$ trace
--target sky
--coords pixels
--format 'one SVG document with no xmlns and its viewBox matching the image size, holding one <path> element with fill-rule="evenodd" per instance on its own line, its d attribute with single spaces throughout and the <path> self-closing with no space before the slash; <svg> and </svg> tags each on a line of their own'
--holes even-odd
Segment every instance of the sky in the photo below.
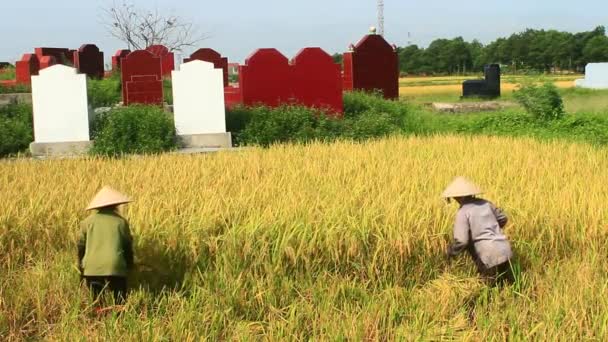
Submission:
<svg viewBox="0 0 608 342">
<path fill-rule="evenodd" d="M 214 48 L 232 62 L 241 62 L 257 48 L 275 47 L 291 59 L 300 48 L 319 46 L 331 54 L 345 51 L 350 43 L 356 43 L 376 22 L 376 0 L 171 0 L 131 0 L 135 5 L 144 9 L 156 9 L 180 16 L 185 21 L 194 23 L 207 37 L 199 46 Z M 507 1 L 479 0 L 385 0 L 385 38 L 400 47 L 410 43 L 425 47 L 434 39 L 462 36 L 465 40 L 479 39 L 483 43 L 529 28 L 561 30 L 575 32 L 590 30 L 600 25 L 608 26 L 608 0 L 579 0 L 575 2 L 560 0 L 511 0 Z M 32 52 L 35 47 L 66 47 L 74 49 L 85 43 L 94 43 L 104 52 L 107 60 L 118 49 L 126 46 L 108 34 L 103 24 L 102 10 L 112 4 L 112 0 L 56 0 L 52 1 L 32 0 L 1 0 L 0 9 L 0 61 L 15 62 L 23 53 Z M 185 51 L 184 56 L 193 51 Z"/>
</svg>

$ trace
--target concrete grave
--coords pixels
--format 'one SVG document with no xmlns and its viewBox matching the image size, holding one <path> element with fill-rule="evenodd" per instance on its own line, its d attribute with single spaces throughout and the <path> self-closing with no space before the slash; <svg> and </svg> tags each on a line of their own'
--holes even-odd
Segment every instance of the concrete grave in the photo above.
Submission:
<svg viewBox="0 0 608 342">
<path fill-rule="evenodd" d="M 181 65 L 181 71 L 172 71 L 173 99 L 174 103 L 173 108 L 176 131 L 184 147 L 188 148 L 231 147 L 231 136 L 226 131 L 223 73 L 223 69 L 216 69 L 213 63 L 196 60 Z"/>
<path fill-rule="evenodd" d="M 161 58 L 155 56 L 149 52 L 144 50 L 139 50 L 131 53 L 122 59 L 121 66 L 123 102 L 126 106 L 137 103 L 142 104 L 147 104 L 162 105 L 164 101 L 163 96 L 163 88 L 161 66 Z"/>
<path fill-rule="evenodd" d="M 228 68 L 228 60 L 226 57 L 222 57 L 218 52 L 212 49 L 208 48 L 202 48 L 191 54 L 189 58 L 184 59 L 184 63 L 190 62 L 194 60 L 198 60 L 213 63 L 215 68 L 222 69 L 223 71 L 223 84 L 225 88 L 229 85 Z"/>
<path fill-rule="evenodd" d="M 36 156 L 45 155 L 52 155 L 75 154 L 86 152 L 90 145 L 89 136 L 89 120 L 86 75 L 77 73 L 77 69 L 62 65 L 55 65 L 40 71 L 40 75 L 32 77 L 32 93 L 33 111 L 34 141 L 30 146 L 31 153 Z"/>
<path fill-rule="evenodd" d="M 472 97 L 478 97 L 493 98 L 501 96 L 501 85 L 500 66 L 497 64 L 491 64 L 484 67 L 485 80 L 468 80 L 463 82 L 463 98 Z"/>
<path fill-rule="evenodd" d="M 38 57 L 34 54 L 24 54 L 21 59 L 21 60 L 16 62 L 16 84 L 31 84 L 31 76 L 38 75 L 40 68 L 40 63 Z"/>
<path fill-rule="evenodd" d="M 327 109 L 329 113 L 333 113 L 341 117 L 343 110 L 342 81 L 340 65 L 335 63 L 330 55 L 320 48 L 305 48 L 300 51 L 292 61 L 292 75 L 291 86 L 295 101 L 305 106 L 309 107 Z"/>
<path fill-rule="evenodd" d="M 160 58 L 161 64 L 161 68 L 162 76 L 170 76 L 172 71 L 175 69 L 175 60 L 174 53 L 170 52 L 168 48 L 162 45 L 152 45 L 145 50 L 149 52 L 155 56 Z"/>
<path fill-rule="evenodd" d="M 44 57 L 40 58 L 40 70 L 42 70 L 54 65 L 58 64 L 54 56 L 42 56 Z"/>
<path fill-rule="evenodd" d="M 120 49 L 122 50 L 117 50 L 115 54 L 112 57 L 112 71 L 116 72 L 120 70 L 121 69 L 121 65 L 122 59 L 126 57 L 132 51 L 125 49 Z"/>
<path fill-rule="evenodd" d="M 85 73 L 88 77 L 96 79 L 102 79 L 104 76 L 104 55 L 95 44 L 87 44 L 81 46 L 74 54 L 74 66 L 78 69 L 80 73 Z"/>
<path fill-rule="evenodd" d="M 344 81 L 344 90 L 381 91 L 386 99 L 397 99 L 399 96 L 399 58 L 395 47 L 391 45 L 381 36 L 372 32 L 371 34 L 367 35 L 356 45 L 351 47 L 352 51 L 348 52 L 343 55 Z"/>
<path fill-rule="evenodd" d="M 590 63 L 586 65 L 585 72 L 585 78 L 576 80 L 574 85 L 577 87 L 593 89 L 608 89 L 608 63 Z"/>
<path fill-rule="evenodd" d="M 62 64 L 68 66 L 74 66 L 74 51 L 76 50 L 72 50 L 65 48 L 54 48 L 42 47 L 40 48 L 35 48 L 35 53 L 40 61 L 45 56 L 50 56 L 54 57 L 56 64 Z"/>
<path fill-rule="evenodd" d="M 263 104 L 272 107 L 276 107 L 284 103 L 289 101 L 292 96 L 290 87 L 291 77 L 291 69 L 288 59 L 276 49 L 258 49 L 245 60 L 245 64 L 240 66 L 239 73 L 239 78 L 241 96 L 244 104 L 248 106 L 252 106 L 258 104 Z"/>
</svg>

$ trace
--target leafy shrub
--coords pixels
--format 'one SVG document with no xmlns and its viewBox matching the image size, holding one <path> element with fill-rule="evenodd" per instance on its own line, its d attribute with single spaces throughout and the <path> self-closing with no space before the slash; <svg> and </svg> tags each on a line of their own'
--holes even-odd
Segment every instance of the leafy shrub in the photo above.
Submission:
<svg viewBox="0 0 608 342">
<path fill-rule="evenodd" d="M 343 119 L 338 119 L 322 111 L 301 106 L 287 105 L 276 108 L 263 107 L 237 107 L 227 112 L 227 128 L 233 135 L 235 143 L 239 145 L 257 144 L 265 147 L 274 143 L 297 142 L 307 142 L 313 140 L 331 141 L 340 138 L 346 138 L 356 140 L 364 140 L 387 135 L 400 130 L 409 109 L 402 103 L 385 100 L 377 95 L 373 95 L 362 93 L 350 93 L 345 95 L 345 110 Z"/>
<path fill-rule="evenodd" d="M 0 107 L 0 156 L 5 156 L 17 153 L 26 149 L 33 140 L 32 109 L 31 105 L 25 105 L 21 104 L 17 105 L 12 104 L 4 107 Z"/>
<path fill-rule="evenodd" d="M 315 121 L 315 113 L 311 110 L 304 107 L 287 105 L 276 108 L 271 108 L 263 106 L 246 109 L 240 109 L 236 115 L 240 115 L 240 124 L 245 126 L 239 133 L 239 137 L 242 143 L 266 146 L 271 144 L 292 141 L 303 141 L 315 138 L 314 133 Z M 230 122 L 236 121 L 234 115 L 230 115 L 234 118 Z"/>
<path fill-rule="evenodd" d="M 176 147 L 175 131 L 173 119 L 159 107 L 151 106 L 128 106 L 114 109 L 98 116 L 92 125 L 92 135 L 94 142 L 91 152 L 95 154 L 113 156 L 122 154 L 157 153 L 170 150 Z"/>
<path fill-rule="evenodd" d="M 388 113 L 374 113 L 376 112 L 366 112 L 355 119 L 347 119 L 347 123 L 350 123 L 349 128 L 345 133 L 345 136 L 353 139 L 354 140 L 366 140 L 379 137 L 387 136 L 400 130 L 400 127 L 395 122 L 394 118 Z"/>
<path fill-rule="evenodd" d="M 109 77 L 101 80 L 89 79 L 87 84 L 88 86 L 88 95 L 89 103 L 93 108 L 106 107 L 110 107 L 118 104 L 121 100 L 121 81 L 119 73 L 114 73 Z"/>
<path fill-rule="evenodd" d="M 514 93 L 515 99 L 525 108 L 528 113 L 538 119 L 547 120 L 558 119 L 564 116 L 565 112 L 562 98 L 558 90 L 554 84 L 548 82 L 541 86 L 539 86 L 534 84 L 526 85 L 522 87 Z"/>
</svg>

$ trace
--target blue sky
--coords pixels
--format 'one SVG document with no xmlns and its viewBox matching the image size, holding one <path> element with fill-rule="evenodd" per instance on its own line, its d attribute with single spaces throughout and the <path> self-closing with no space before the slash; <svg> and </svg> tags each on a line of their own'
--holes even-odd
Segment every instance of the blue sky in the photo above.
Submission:
<svg viewBox="0 0 608 342">
<path fill-rule="evenodd" d="M 218 0 L 213 1 L 203 0 L 133 0 L 136 5 L 147 8 L 158 8 L 178 15 L 197 24 L 200 30 L 211 36 L 200 45 L 214 48 L 232 61 L 241 62 L 257 48 L 276 47 L 290 58 L 302 47 L 319 46 L 331 53 L 344 51 L 351 42 L 356 42 L 376 20 L 376 0 Z M 580 0 L 575 2 L 559 0 L 512 0 L 508 1 L 476 0 L 385 0 L 386 39 L 398 45 L 406 45 L 410 31 L 412 43 L 425 46 L 434 39 L 461 36 L 468 40 L 477 38 L 486 43 L 496 38 L 529 28 L 555 29 L 569 31 L 590 30 L 599 25 L 608 26 L 608 0 Z M 112 0 L 81 0 L 27 1 L 3 0 L 0 9 L 3 14 L 0 23 L 0 61 L 14 61 L 37 46 L 76 48 L 84 43 L 95 43 L 105 52 L 107 58 L 124 45 L 107 34 L 101 22 L 101 8 L 110 4 Z"/>
</svg>

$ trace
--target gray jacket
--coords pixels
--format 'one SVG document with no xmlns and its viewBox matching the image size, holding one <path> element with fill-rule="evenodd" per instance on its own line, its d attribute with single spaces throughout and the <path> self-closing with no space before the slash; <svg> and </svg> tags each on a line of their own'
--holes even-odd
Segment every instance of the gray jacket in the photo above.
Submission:
<svg viewBox="0 0 608 342">
<path fill-rule="evenodd" d="M 501 228 L 506 225 L 508 218 L 502 211 L 494 206 L 491 202 L 481 199 L 475 199 L 472 201 L 462 205 L 457 214 L 454 227 L 454 242 L 450 247 L 448 251 L 448 256 L 455 256 L 467 248 L 472 244 L 473 250 L 479 260 L 475 260 L 485 267 L 490 268 L 501 264 L 510 260 L 512 256 L 512 252 L 510 244 L 506 237 L 502 232 Z"/>
</svg>

